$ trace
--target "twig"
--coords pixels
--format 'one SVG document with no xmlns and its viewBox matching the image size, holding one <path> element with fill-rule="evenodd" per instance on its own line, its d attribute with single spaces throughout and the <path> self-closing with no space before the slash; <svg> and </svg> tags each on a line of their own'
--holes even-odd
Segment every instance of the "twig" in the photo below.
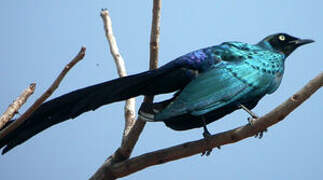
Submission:
<svg viewBox="0 0 323 180">
<path fill-rule="evenodd" d="M 85 55 L 86 48 L 84 47 L 82 47 L 78 54 L 75 56 L 71 62 L 67 64 L 59 75 L 49 88 L 47 89 L 45 93 L 41 95 L 42 96 L 38 98 L 29 109 L 16 120 L 15 121 L 0 132 L 0 139 L 4 137 L 10 133 L 12 131 L 18 127 L 43 103 L 57 88 L 62 80 L 70 69 L 77 63 L 81 60 L 82 60 Z"/>
<path fill-rule="evenodd" d="M 124 60 L 120 53 L 119 54 L 119 49 L 113 33 L 112 24 L 111 18 L 110 18 L 108 10 L 104 9 L 102 9 L 101 14 L 102 20 L 103 20 L 106 37 L 109 43 L 110 48 L 110 52 L 112 55 L 114 59 L 117 69 L 119 76 L 122 77 L 127 76 Z M 131 99 L 126 100 L 125 107 L 124 106 L 125 112 L 125 126 L 123 134 L 123 139 L 127 136 L 130 130 L 134 123 L 135 119 L 135 98 L 131 98 Z"/>
<path fill-rule="evenodd" d="M 11 119 L 13 118 L 13 117 L 18 111 L 22 105 L 26 102 L 30 95 L 32 95 L 36 87 L 36 85 L 35 83 L 31 83 L 28 88 L 26 88 L 20 96 L 10 105 L 0 118 L 0 129 L 2 129 L 7 122 Z"/>
<path fill-rule="evenodd" d="M 319 89 L 323 86 L 323 72 L 322 72 L 291 97 L 270 112 L 254 121 L 254 126 L 246 125 L 224 132 L 213 135 L 207 140 L 209 144 L 203 139 L 182 144 L 168 148 L 144 154 L 110 166 L 100 167 L 110 176 L 105 176 L 102 174 L 96 178 L 100 180 L 109 179 L 108 177 L 118 178 L 123 177 L 153 165 L 157 165 L 168 162 L 187 157 L 206 151 L 210 147 L 217 147 L 219 146 L 233 143 L 255 135 L 260 131 L 262 131 L 275 124 L 281 121 L 290 113 L 300 105 Z"/>
<path fill-rule="evenodd" d="M 127 136 L 123 137 L 122 143 L 121 147 L 118 148 L 114 154 L 109 157 L 90 179 L 92 180 L 103 179 L 116 179 L 113 175 L 107 171 L 110 168 L 105 168 L 111 166 L 116 163 L 123 161 L 129 158 L 132 152 L 134 147 L 138 140 L 140 135 L 144 128 L 145 122 L 138 118 L 131 127 L 129 132 Z M 159 40 L 160 14 L 161 0 L 154 0 L 153 5 L 153 17 L 151 30 L 150 49 L 150 69 L 154 69 L 158 67 L 158 62 Z M 144 98 L 144 102 L 150 103 L 154 100 L 152 96 L 147 96 Z"/>
</svg>

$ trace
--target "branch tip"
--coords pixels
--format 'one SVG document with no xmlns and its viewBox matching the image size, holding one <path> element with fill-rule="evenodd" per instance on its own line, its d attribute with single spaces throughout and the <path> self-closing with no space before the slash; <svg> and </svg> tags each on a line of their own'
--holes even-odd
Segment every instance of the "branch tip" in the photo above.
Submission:
<svg viewBox="0 0 323 180">
<path fill-rule="evenodd" d="M 1 139 L 6 136 L 11 132 L 21 125 L 35 110 L 37 110 L 40 105 L 56 90 L 61 82 L 65 76 L 74 65 L 84 58 L 86 49 L 83 45 L 80 50 L 76 56 L 66 65 L 56 79 L 51 85 L 24 113 L 16 120 L 7 127 L 1 131 L 0 132 L 0 139 Z M 37 84 L 33 83 L 30 85 L 31 89 Z"/>
<path fill-rule="evenodd" d="M 31 83 L 28 88 L 26 88 L 23 92 L 17 99 L 13 101 L 13 103 L 9 105 L 7 109 L 0 118 L 0 129 L 2 129 L 14 116 L 14 115 L 18 113 L 18 111 L 21 107 L 33 93 L 34 92 L 36 87 L 36 83 Z M 0 133 L 1 133 L 5 130 L 3 129 Z"/>
</svg>

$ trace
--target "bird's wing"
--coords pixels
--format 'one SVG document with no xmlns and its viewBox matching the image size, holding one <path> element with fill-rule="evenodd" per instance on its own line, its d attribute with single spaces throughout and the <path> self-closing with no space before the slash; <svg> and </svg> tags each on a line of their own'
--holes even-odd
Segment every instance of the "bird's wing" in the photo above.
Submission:
<svg viewBox="0 0 323 180">
<path fill-rule="evenodd" d="M 238 100 L 245 97 L 251 98 L 255 96 L 263 95 L 267 93 L 268 86 L 272 83 L 274 76 L 253 68 L 250 66 L 249 59 L 238 62 L 223 62 L 216 65 L 213 68 L 206 72 L 201 74 L 186 86 L 173 103 L 172 103 L 162 111 L 156 115 L 156 120 L 161 120 L 180 115 L 189 113 L 196 116 L 201 115 Z"/>
</svg>

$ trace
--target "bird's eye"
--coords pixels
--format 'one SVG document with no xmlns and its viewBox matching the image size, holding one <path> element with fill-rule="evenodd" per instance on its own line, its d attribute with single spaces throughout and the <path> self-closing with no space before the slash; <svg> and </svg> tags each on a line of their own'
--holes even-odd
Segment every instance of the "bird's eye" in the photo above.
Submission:
<svg viewBox="0 0 323 180">
<path fill-rule="evenodd" d="M 280 41 L 283 41 L 287 38 L 283 35 L 279 35 L 278 38 Z"/>
</svg>

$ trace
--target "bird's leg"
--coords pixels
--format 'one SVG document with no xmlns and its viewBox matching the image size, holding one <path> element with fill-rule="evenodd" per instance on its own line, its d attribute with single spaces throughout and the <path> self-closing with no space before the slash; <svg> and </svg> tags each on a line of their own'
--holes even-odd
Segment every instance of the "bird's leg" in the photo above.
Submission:
<svg viewBox="0 0 323 180">
<path fill-rule="evenodd" d="M 240 103 L 239 107 L 246 111 L 251 117 L 248 117 L 248 121 L 251 126 L 255 125 L 253 123 L 254 119 L 258 119 L 258 116 L 253 112 L 243 105 L 241 104 Z"/>
<path fill-rule="evenodd" d="M 203 126 L 203 136 L 207 142 L 208 147 L 209 145 L 209 138 L 211 135 L 206 126 L 206 124 L 204 116 L 202 116 Z M 202 152 L 201 156 L 205 156 L 203 155 L 209 156 L 211 154 L 212 150 L 212 148 L 208 148 L 208 150 L 207 150 L 203 152 Z"/>
<path fill-rule="evenodd" d="M 264 133 L 268 131 L 267 129 L 262 130 L 264 131 L 259 131 L 255 136 L 255 138 L 257 138 L 261 139 L 262 138 Z"/>
<path fill-rule="evenodd" d="M 206 140 L 209 147 L 209 138 L 211 135 L 211 134 L 208 130 L 206 124 L 205 118 L 206 117 L 202 116 L 203 128 L 203 136 Z M 208 150 L 204 152 L 202 152 L 201 156 L 205 155 L 208 156 L 211 154 L 212 150 L 212 148 L 208 148 Z M 216 147 L 219 149 L 220 149 L 220 146 Z"/>
<path fill-rule="evenodd" d="M 254 120 L 259 118 L 257 115 L 246 107 L 244 105 L 240 104 L 239 107 L 246 111 L 251 117 L 248 117 L 248 123 L 249 121 L 250 126 L 254 126 L 253 120 L 254 122 Z M 263 136 L 264 132 L 267 132 L 267 129 L 264 130 L 259 132 L 254 136 L 257 138 L 257 136 L 260 140 Z"/>
<path fill-rule="evenodd" d="M 204 116 L 202 116 L 203 126 L 203 136 L 204 138 L 208 138 L 212 135 L 211 134 L 208 130 L 206 124 Z"/>
</svg>

